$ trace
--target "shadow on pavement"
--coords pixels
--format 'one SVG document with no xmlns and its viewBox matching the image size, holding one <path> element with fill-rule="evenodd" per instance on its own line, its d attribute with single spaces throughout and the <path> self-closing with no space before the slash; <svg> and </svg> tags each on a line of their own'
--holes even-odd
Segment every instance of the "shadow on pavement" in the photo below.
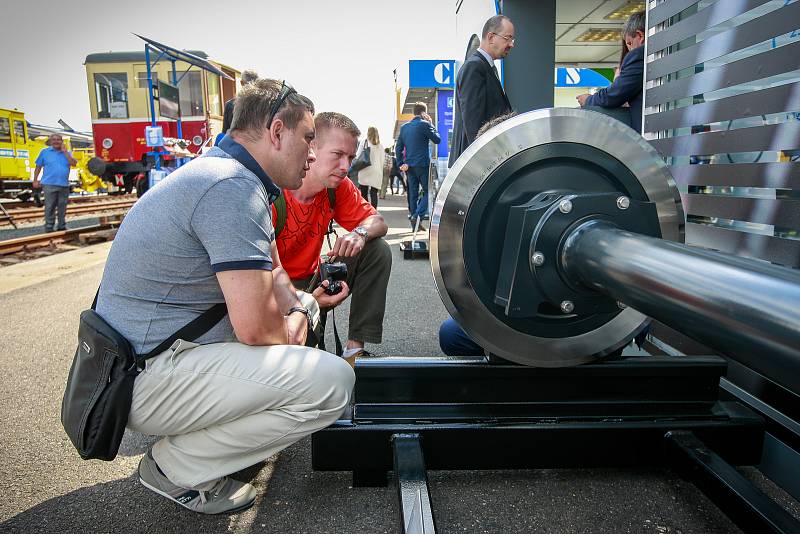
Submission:
<svg viewBox="0 0 800 534">
<path fill-rule="evenodd" d="M 397 523 L 396 490 L 391 486 L 384 488 L 352 488 L 350 473 L 316 473 L 310 469 L 310 438 L 282 451 L 279 456 L 235 474 L 233 478 L 253 483 L 258 488 L 259 495 L 253 508 L 237 514 L 217 516 L 205 516 L 188 511 L 141 486 L 135 472 L 126 478 L 86 487 L 52 498 L 32 507 L 0 524 L 0 532 L 22 533 L 39 532 L 112 532 L 116 534 L 148 532 L 182 533 L 217 532 L 365 532 L 395 532 Z"/>
</svg>

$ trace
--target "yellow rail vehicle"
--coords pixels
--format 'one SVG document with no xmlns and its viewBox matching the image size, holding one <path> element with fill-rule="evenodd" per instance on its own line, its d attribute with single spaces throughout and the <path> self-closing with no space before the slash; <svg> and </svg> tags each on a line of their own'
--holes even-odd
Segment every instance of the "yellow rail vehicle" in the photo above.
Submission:
<svg viewBox="0 0 800 534">
<path fill-rule="evenodd" d="M 74 191 L 89 193 L 110 187 L 101 178 L 91 173 L 88 168 L 88 162 L 95 156 L 94 149 L 90 146 L 80 146 L 87 145 L 86 136 L 79 133 L 72 134 L 44 127 L 29 126 L 22 111 L 0 108 L 0 193 L 4 196 L 14 196 L 25 200 L 31 196 L 33 171 L 40 152 L 47 147 L 49 133 L 58 133 L 62 136 L 66 150 L 70 151 L 78 162 L 70 174 L 70 182 Z M 73 136 L 77 136 L 77 141 L 73 142 Z"/>
</svg>

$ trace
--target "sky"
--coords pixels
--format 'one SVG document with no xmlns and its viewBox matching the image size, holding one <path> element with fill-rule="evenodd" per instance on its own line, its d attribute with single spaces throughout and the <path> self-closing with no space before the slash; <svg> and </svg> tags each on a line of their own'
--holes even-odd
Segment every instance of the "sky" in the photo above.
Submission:
<svg viewBox="0 0 800 534">
<path fill-rule="evenodd" d="M 205 51 L 211 58 L 236 68 L 256 70 L 261 76 L 288 80 L 298 91 L 312 99 L 317 111 L 338 111 L 351 117 L 364 133 L 368 126 L 376 126 L 383 140 L 391 138 L 395 116 L 393 69 L 398 69 L 398 83 L 407 89 L 408 59 L 453 59 L 462 46 L 455 42 L 455 0 L 405 0 L 396 3 L 383 0 L 208 1 L 162 2 L 106 0 L 57 1 L 0 0 L 3 20 L 18 22 L 4 25 L 5 44 L 14 43 L 12 53 L 6 53 L 0 81 L 0 107 L 23 110 L 29 123 L 56 126 L 59 118 L 77 130 L 91 131 L 91 124 L 84 61 L 89 53 L 116 51 L 143 51 L 144 43 L 132 34 L 137 33 L 176 48 Z"/>
</svg>

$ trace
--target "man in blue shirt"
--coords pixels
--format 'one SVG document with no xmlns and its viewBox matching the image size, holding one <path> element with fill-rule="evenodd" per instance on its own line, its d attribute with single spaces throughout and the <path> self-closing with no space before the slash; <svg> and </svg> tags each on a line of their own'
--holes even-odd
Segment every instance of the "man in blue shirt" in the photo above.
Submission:
<svg viewBox="0 0 800 534">
<path fill-rule="evenodd" d="M 71 153 L 65 150 L 62 137 L 58 134 L 52 134 L 49 139 L 47 148 L 41 151 L 37 159 L 32 187 L 36 189 L 43 188 L 45 195 L 45 232 L 52 232 L 54 228 L 56 209 L 58 213 L 58 223 L 57 230 L 66 230 L 65 220 L 67 203 L 69 194 L 69 182 L 68 182 L 70 167 L 76 165 L 77 161 L 72 157 Z M 44 168 L 44 172 L 40 182 L 39 176 Z"/>
<path fill-rule="evenodd" d="M 430 160 L 429 141 L 438 144 L 442 139 L 433 124 L 431 118 L 427 113 L 426 103 L 416 102 L 413 109 L 415 117 L 401 128 L 395 147 L 397 162 L 401 170 L 407 173 L 408 195 L 411 226 L 414 230 L 418 219 L 422 219 L 427 214 L 428 178 Z M 420 185 L 422 189 L 422 196 L 418 197 Z"/>
</svg>

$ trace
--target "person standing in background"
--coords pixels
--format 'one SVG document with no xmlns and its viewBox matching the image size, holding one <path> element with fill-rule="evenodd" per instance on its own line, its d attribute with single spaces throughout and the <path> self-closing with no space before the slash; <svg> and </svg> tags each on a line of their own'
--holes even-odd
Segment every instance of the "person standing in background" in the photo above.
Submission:
<svg viewBox="0 0 800 534">
<path fill-rule="evenodd" d="M 381 186 L 379 193 L 379 199 L 385 199 L 387 188 L 388 190 L 391 178 L 390 173 L 391 175 L 392 164 L 391 147 L 387 147 L 384 150 L 385 157 L 384 155 L 383 176 Z"/>
<path fill-rule="evenodd" d="M 69 194 L 69 177 L 70 167 L 77 164 L 71 153 L 65 150 L 62 137 L 58 134 L 52 134 L 48 141 L 48 147 L 41 151 L 37 158 L 32 187 L 36 189 L 43 188 L 45 195 L 45 232 L 53 232 L 57 211 L 58 223 L 56 230 L 66 230 L 66 211 Z M 44 172 L 40 182 L 39 178 L 43 169 Z"/>
<path fill-rule="evenodd" d="M 364 147 L 369 147 L 370 153 L 370 165 L 358 172 L 358 177 L 359 189 L 364 199 L 371 203 L 373 208 L 377 209 L 378 203 L 378 195 L 383 182 L 385 155 L 383 146 L 380 143 L 379 135 L 376 127 L 370 126 L 367 132 L 367 139 Z"/>
<path fill-rule="evenodd" d="M 224 106 L 222 131 L 215 138 L 214 146 L 218 146 L 222 139 L 227 133 L 230 128 L 233 119 L 234 107 L 236 98 L 234 97 L 227 101 Z M 241 87 L 244 88 L 257 80 L 258 80 L 258 74 L 252 70 L 246 70 L 242 72 L 241 79 Z"/>
<path fill-rule="evenodd" d="M 414 119 L 402 126 L 395 147 L 397 162 L 400 170 L 407 173 L 407 191 L 408 195 L 411 229 L 415 228 L 418 219 L 424 218 L 428 211 L 428 181 L 430 161 L 430 151 L 429 142 L 437 144 L 442 140 L 427 111 L 427 105 L 423 102 L 416 102 L 413 107 Z M 420 187 L 423 195 L 418 196 Z"/>
<path fill-rule="evenodd" d="M 623 28 L 623 36 L 627 48 L 629 52 L 623 56 L 619 74 L 610 86 L 600 89 L 594 95 L 583 94 L 576 97 L 581 107 L 592 106 L 597 106 L 605 108 L 621 108 L 627 103 L 630 107 L 630 126 L 641 134 L 642 120 L 644 57 L 645 29 L 645 13 L 642 11 L 632 14 Z"/>
</svg>

